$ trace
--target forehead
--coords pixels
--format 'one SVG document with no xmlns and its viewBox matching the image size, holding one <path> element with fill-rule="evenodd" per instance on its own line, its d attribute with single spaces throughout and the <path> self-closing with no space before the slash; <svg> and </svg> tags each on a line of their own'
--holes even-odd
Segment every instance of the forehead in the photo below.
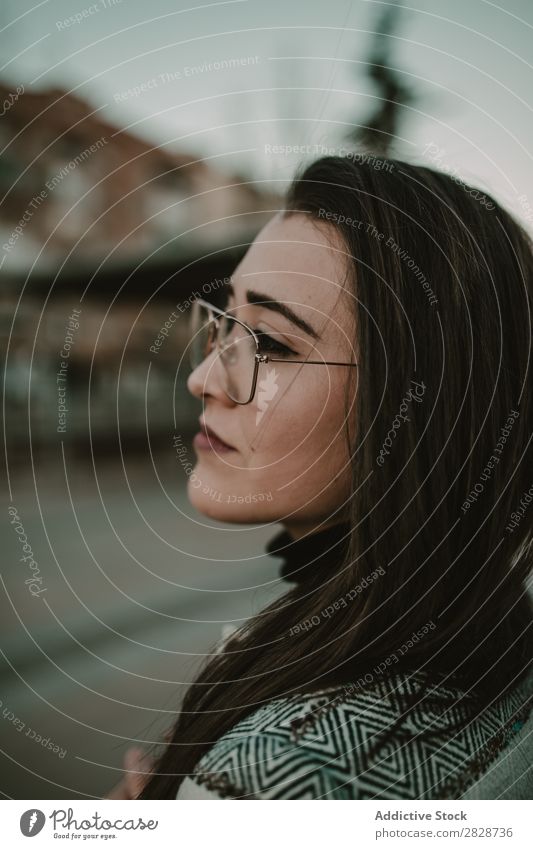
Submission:
<svg viewBox="0 0 533 849">
<path fill-rule="evenodd" d="M 307 316 L 316 325 L 321 323 L 321 317 L 331 315 L 340 311 L 346 312 L 349 286 L 347 279 L 347 259 L 344 245 L 332 225 L 322 223 L 318 226 L 306 213 L 298 213 L 283 219 L 279 213 L 262 229 L 232 276 L 237 302 L 244 302 L 246 289 L 258 290 L 277 300 L 291 302 L 294 308 L 299 307 L 301 312 L 307 310 Z"/>
</svg>

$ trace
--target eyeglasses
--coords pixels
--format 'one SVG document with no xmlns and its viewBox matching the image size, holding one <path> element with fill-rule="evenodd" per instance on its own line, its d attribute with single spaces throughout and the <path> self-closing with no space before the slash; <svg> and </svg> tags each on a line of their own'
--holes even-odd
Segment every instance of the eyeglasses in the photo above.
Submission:
<svg viewBox="0 0 533 849">
<path fill-rule="evenodd" d="M 243 322 L 230 314 L 201 299 L 195 299 L 191 309 L 191 329 L 190 359 L 193 370 L 216 348 L 223 367 L 224 391 L 231 400 L 238 404 L 248 404 L 253 400 L 256 389 L 259 365 L 263 363 L 278 362 L 289 364 L 314 364 L 342 366 L 357 366 L 358 363 L 287 359 L 275 357 L 261 350 L 261 338 Z M 266 334 L 261 334 L 272 343 L 274 341 Z"/>
</svg>

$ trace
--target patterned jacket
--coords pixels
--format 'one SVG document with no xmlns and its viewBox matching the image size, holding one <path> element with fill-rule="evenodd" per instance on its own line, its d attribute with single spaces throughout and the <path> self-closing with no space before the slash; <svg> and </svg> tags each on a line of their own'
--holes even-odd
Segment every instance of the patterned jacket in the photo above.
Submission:
<svg viewBox="0 0 533 849">
<path fill-rule="evenodd" d="M 520 683 L 482 711 L 476 711 L 472 698 L 448 680 L 429 686 L 426 674 L 417 672 L 381 675 L 365 688 L 331 687 L 305 697 L 279 698 L 264 705 L 227 731 L 198 762 L 193 774 L 182 782 L 176 799 L 397 799 L 424 800 L 447 799 L 533 799 L 533 673 L 525 677 Z M 387 741 L 381 743 L 384 730 L 389 732 Z M 404 710 L 408 698 L 411 708 Z"/>
<path fill-rule="evenodd" d="M 443 675 L 433 680 L 421 670 L 389 671 L 371 677 L 370 683 L 332 687 L 307 695 L 277 698 L 265 704 L 230 728 L 201 758 L 192 774 L 181 783 L 176 799 L 390 799 L 421 800 L 456 799 L 533 799 L 533 670 L 493 702 L 479 709 L 474 695 L 464 691 L 457 681 Z M 267 552 L 284 559 L 280 571 L 281 579 L 302 584 L 312 579 L 318 569 L 323 575 L 339 556 L 349 526 L 341 524 L 295 541 L 283 530 L 268 543 Z M 233 629 L 226 626 L 218 651 L 222 651 Z"/>
</svg>

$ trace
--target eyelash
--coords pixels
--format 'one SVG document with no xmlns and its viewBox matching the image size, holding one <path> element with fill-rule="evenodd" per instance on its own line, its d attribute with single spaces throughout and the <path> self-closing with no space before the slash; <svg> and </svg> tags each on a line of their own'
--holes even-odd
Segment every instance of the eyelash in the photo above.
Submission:
<svg viewBox="0 0 533 849">
<path fill-rule="evenodd" d="M 262 353 L 277 353 L 283 355 L 288 355 L 296 353 L 291 348 L 274 339 L 263 331 L 253 328 L 252 328 L 255 334 L 259 337 L 260 349 Z"/>
</svg>

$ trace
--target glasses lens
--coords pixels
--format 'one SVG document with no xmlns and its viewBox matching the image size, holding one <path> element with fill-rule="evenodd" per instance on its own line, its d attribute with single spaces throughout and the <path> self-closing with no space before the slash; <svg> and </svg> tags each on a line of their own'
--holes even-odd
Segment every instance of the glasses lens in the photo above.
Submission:
<svg viewBox="0 0 533 849">
<path fill-rule="evenodd" d="M 252 388 L 255 365 L 255 359 L 256 345 L 253 337 L 245 327 L 230 316 L 221 316 L 218 341 L 220 356 L 223 365 L 226 384 L 224 388 L 228 396 L 233 400 L 240 403 L 248 401 Z"/>
<path fill-rule="evenodd" d="M 189 349 L 190 362 L 194 370 L 206 357 L 210 353 L 215 335 L 216 328 L 211 314 L 207 308 L 195 301 L 191 308 L 191 314 L 190 329 L 191 341 Z"/>
<path fill-rule="evenodd" d="M 190 359 L 193 370 L 210 354 L 216 341 L 219 360 L 222 366 L 221 373 L 224 391 L 233 400 L 239 403 L 246 403 L 251 395 L 255 365 L 256 344 L 253 337 L 247 329 L 229 315 L 217 315 L 218 332 L 211 312 L 196 301 L 192 304 L 191 321 Z"/>
</svg>

